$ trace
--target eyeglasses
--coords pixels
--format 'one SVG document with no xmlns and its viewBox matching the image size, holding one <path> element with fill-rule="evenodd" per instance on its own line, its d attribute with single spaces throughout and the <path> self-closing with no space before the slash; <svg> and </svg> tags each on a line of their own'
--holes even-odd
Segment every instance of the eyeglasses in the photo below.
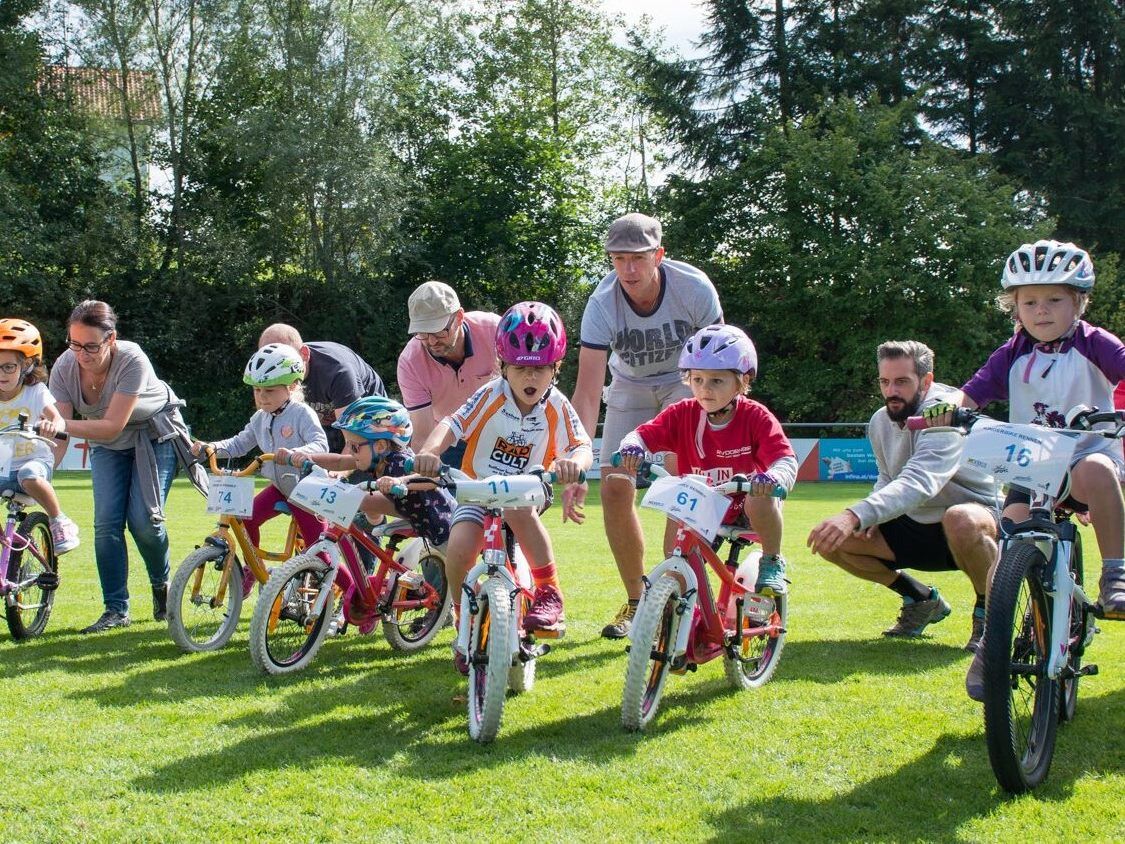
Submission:
<svg viewBox="0 0 1125 844">
<path fill-rule="evenodd" d="M 110 332 L 101 342 L 81 344 L 68 337 L 66 344 L 68 348 L 76 353 L 83 352 L 88 355 L 95 355 L 99 353 L 110 340 L 114 332 Z"/>
<path fill-rule="evenodd" d="M 458 315 L 454 314 L 450 319 L 445 328 L 436 332 L 417 332 L 414 336 L 423 340 L 428 338 L 439 339 L 444 339 L 448 338 L 452 330 Z"/>
<path fill-rule="evenodd" d="M 21 369 L 20 364 L 14 363 L 4 363 L 0 365 L 0 372 L 6 375 L 14 374 Z"/>
</svg>

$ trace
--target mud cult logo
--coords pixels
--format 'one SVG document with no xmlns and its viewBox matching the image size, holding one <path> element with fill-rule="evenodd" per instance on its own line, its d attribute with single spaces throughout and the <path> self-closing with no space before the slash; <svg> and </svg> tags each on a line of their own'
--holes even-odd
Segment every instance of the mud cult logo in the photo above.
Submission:
<svg viewBox="0 0 1125 844">
<path fill-rule="evenodd" d="M 509 442 L 502 437 L 498 437 L 495 443 L 490 456 L 492 462 L 521 471 L 527 466 L 532 450 L 530 445 L 517 445 Z"/>
</svg>

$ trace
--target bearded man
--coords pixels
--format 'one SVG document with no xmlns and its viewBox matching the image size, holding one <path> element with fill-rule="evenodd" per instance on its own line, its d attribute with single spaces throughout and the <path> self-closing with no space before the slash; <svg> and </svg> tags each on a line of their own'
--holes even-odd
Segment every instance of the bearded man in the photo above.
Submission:
<svg viewBox="0 0 1125 844">
<path fill-rule="evenodd" d="M 952 609 L 934 586 L 923 583 L 901 570 L 905 568 L 928 572 L 960 569 L 970 578 L 977 597 L 971 635 L 965 650 L 975 651 L 984 627 L 984 599 L 989 569 L 996 558 L 999 520 L 993 483 L 988 478 L 959 468 L 964 437 L 952 430 L 910 431 L 904 422 L 930 405 L 948 401 L 955 389 L 934 381 L 934 352 L 918 341 L 889 341 L 877 347 L 879 385 L 885 404 L 871 416 L 867 432 L 878 466 L 878 478 L 870 495 L 814 527 L 806 541 L 810 550 L 855 576 L 885 586 L 903 598 L 898 621 L 883 633 L 890 637 L 919 637 L 927 626 L 948 617 Z"/>
</svg>

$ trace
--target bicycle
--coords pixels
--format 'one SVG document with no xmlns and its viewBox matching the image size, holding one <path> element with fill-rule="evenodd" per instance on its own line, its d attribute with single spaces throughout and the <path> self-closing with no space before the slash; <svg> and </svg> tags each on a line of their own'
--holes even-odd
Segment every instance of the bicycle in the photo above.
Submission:
<svg viewBox="0 0 1125 844">
<path fill-rule="evenodd" d="M 3 598 L 7 625 L 14 640 L 21 641 L 36 637 L 44 631 L 52 611 L 56 591 L 59 585 L 58 566 L 48 518 L 42 511 L 27 512 L 27 508 L 37 504 L 29 495 L 8 490 L 0 494 L 8 512 L 3 535 L 0 539 L 0 594 Z M 28 415 L 20 413 L 16 422 L 0 429 L 0 438 L 24 439 L 52 446 L 51 442 L 28 427 Z M 64 433 L 56 436 L 63 441 L 68 436 Z"/>
<path fill-rule="evenodd" d="M 524 617 L 533 603 L 534 589 L 530 567 L 501 516 L 504 508 L 542 508 L 548 502 L 546 485 L 557 482 L 556 474 L 537 468 L 526 474 L 492 476 L 477 480 L 454 468 L 443 464 L 436 478 L 417 476 L 411 480 L 447 489 L 458 503 L 484 507 L 484 544 L 479 561 L 466 573 L 460 598 L 460 617 L 454 648 L 466 658 L 469 667 L 467 704 L 469 736 L 481 744 L 493 741 L 499 732 L 507 690 L 519 693 L 530 691 L 535 683 L 537 659 L 550 651 L 550 644 L 537 644 L 537 639 L 557 639 L 563 635 L 559 630 L 524 630 Z"/>
<path fill-rule="evenodd" d="M 1078 407 L 1067 414 L 1067 428 L 1049 428 L 1000 422 L 974 411 L 959 409 L 953 415 L 953 426 L 929 429 L 937 431 L 955 430 L 967 437 L 963 461 L 997 477 L 1031 489 L 1030 516 L 1019 524 L 1003 518 L 999 560 L 992 578 L 985 621 L 984 654 L 984 727 L 991 766 L 1001 788 L 1016 795 L 1036 787 L 1046 778 L 1052 761 L 1058 724 L 1075 718 L 1080 677 L 1099 673 L 1095 664 L 1082 665 L 1082 659 L 1097 630 L 1095 604 L 1085 593 L 1080 533 L 1063 501 L 1068 496 L 1070 459 L 1075 434 L 1095 434 L 1120 440 L 1125 430 L 1125 413 Z M 926 421 L 917 416 L 906 423 L 913 429 L 926 428 Z M 1114 423 L 1114 431 L 1092 431 L 1092 425 Z"/>
<path fill-rule="evenodd" d="M 354 510 L 347 518 L 347 528 L 330 521 L 317 542 L 273 571 L 254 609 L 250 629 L 250 655 L 255 666 L 272 676 L 300 671 L 313 660 L 337 614 L 337 600 L 343 615 L 343 625 L 355 625 L 361 635 L 370 634 L 381 621 L 384 636 L 393 649 L 410 653 L 426 646 L 445 625 L 451 606 L 445 576 L 444 552 L 418 538 L 407 520 L 389 520 L 366 531 L 353 522 Z M 351 486 L 341 482 L 329 482 L 324 472 L 307 463 L 302 473 L 316 483 L 326 499 Z M 365 548 L 375 558 L 376 566 L 372 574 L 366 572 L 356 546 Z M 292 506 L 303 506 L 296 489 L 290 499 Z"/>
<path fill-rule="evenodd" d="M 628 731 L 643 730 L 655 717 L 669 673 L 684 674 L 722 655 L 727 682 L 738 691 L 760 688 L 774 676 L 784 647 L 788 612 L 788 595 L 770 596 L 753 593 L 760 552 L 755 552 L 740 565 L 739 557 L 744 549 L 760 541 L 751 528 L 719 524 L 729 495 L 750 491 L 749 478 L 739 474 L 711 488 L 700 478 L 671 476 L 664 469 L 649 465 L 647 475 L 654 482 L 642 505 L 659 509 L 678 524 L 672 554 L 642 579 L 645 587 L 632 624 L 622 703 L 622 726 Z M 698 504 L 708 490 L 720 496 L 710 518 L 716 526 L 712 540 L 704 518 L 695 516 L 705 508 Z M 720 579 L 719 595 L 715 598 L 705 567 L 709 567 Z M 730 546 L 725 562 L 717 555 L 725 543 Z M 777 486 L 772 494 L 784 499 L 785 488 Z M 664 500 L 677 502 L 673 506 L 663 507 Z"/>
<path fill-rule="evenodd" d="M 216 650 L 226 645 L 237 628 L 244 600 L 249 597 L 255 583 L 263 586 L 269 579 L 268 563 L 284 562 L 300 552 L 304 546 L 295 520 L 291 518 L 282 552 L 270 552 L 255 546 L 239 516 L 224 513 L 220 515 L 216 530 L 180 564 L 169 585 L 167 620 L 171 638 L 184 652 L 203 652 Z M 219 469 L 214 448 L 206 450 L 212 476 L 241 478 L 254 475 L 263 464 L 274 460 L 271 453 L 259 455 L 241 470 Z M 286 504 L 280 503 L 277 508 L 286 515 L 290 512 Z"/>
</svg>

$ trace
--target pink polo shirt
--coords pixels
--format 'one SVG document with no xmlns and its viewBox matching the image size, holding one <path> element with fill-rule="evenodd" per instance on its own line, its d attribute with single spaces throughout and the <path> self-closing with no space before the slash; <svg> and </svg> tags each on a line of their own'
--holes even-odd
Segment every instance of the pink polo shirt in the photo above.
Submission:
<svg viewBox="0 0 1125 844">
<path fill-rule="evenodd" d="M 435 424 L 457 410 L 479 388 L 499 375 L 499 365 L 495 350 L 495 336 L 500 317 L 493 313 L 471 311 L 464 314 L 464 323 L 469 332 L 466 338 L 466 357 L 460 365 L 456 366 L 446 360 L 433 357 L 418 338 L 411 338 L 399 356 L 397 367 L 397 381 L 406 409 L 414 411 L 431 406 Z"/>
</svg>

